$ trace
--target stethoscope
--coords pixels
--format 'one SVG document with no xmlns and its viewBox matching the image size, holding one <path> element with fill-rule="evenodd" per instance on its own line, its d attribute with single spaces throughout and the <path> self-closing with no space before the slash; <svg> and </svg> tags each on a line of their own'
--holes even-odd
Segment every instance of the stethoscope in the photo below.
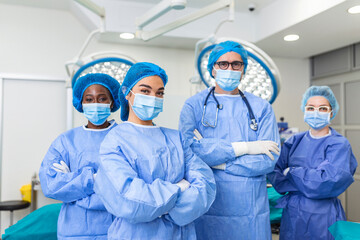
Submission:
<svg viewBox="0 0 360 240">
<path fill-rule="evenodd" d="M 214 93 L 215 89 L 215 87 L 212 87 L 206 97 L 204 104 L 202 118 L 201 122 L 204 127 L 210 127 L 215 128 L 217 124 L 218 116 L 218 111 L 223 109 L 223 105 L 219 103 Z M 213 125 L 209 124 L 206 120 L 204 123 L 204 117 L 206 113 L 206 106 L 210 95 L 212 95 L 215 101 L 216 101 L 217 107 L 215 119 L 215 124 Z M 243 93 L 239 90 L 239 93 L 241 97 L 248 109 L 250 120 L 251 120 L 250 127 L 252 130 L 257 131 L 258 127 L 257 125 L 258 125 L 253 113 L 252 109 L 247 99 Z"/>
</svg>

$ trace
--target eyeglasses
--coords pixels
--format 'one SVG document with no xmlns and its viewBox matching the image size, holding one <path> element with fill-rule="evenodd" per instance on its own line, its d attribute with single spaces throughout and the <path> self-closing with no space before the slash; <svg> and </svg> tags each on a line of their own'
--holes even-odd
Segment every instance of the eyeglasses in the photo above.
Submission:
<svg viewBox="0 0 360 240">
<path fill-rule="evenodd" d="M 231 63 L 227 61 L 218 61 L 220 62 L 216 62 L 216 63 L 219 67 L 221 70 L 225 70 L 228 69 L 229 65 L 231 65 L 233 70 L 239 70 L 244 66 L 244 62 L 238 61 L 231 62 Z"/>
<path fill-rule="evenodd" d="M 315 111 L 322 112 L 329 112 L 331 111 L 331 107 L 327 106 L 321 106 L 317 107 L 311 106 L 305 106 L 305 111 L 309 111 L 311 112 Z"/>
</svg>

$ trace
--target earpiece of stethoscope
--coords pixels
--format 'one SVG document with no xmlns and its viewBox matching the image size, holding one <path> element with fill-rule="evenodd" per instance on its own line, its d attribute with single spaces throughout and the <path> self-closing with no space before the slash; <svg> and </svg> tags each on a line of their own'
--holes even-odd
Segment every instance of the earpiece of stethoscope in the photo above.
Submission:
<svg viewBox="0 0 360 240">
<path fill-rule="evenodd" d="M 215 87 L 212 87 L 209 92 L 205 99 L 203 110 L 202 119 L 202 125 L 206 127 L 210 127 L 215 128 L 217 124 L 218 116 L 218 111 L 223 109 L 223 105 L 219 103 L 214 93 L 215 89 Z M 204 122 L 204 116 L 206 112 L 206 106 L 210 95 L 212 95 L 217 104 L 217 108 L 216 112 L 215 123 L 214 125 L 209 124 L 206 120 L 206 122 Z M 252 130 L 257 131 L 258 127 L 258 125 L 253 113 L 252 109 L 247 99 L 243 93 L 239 90 L 239 93 L 248 109 L 249 113 L 250 121 L 251 119 L 250 127 Z"/>
</svg>

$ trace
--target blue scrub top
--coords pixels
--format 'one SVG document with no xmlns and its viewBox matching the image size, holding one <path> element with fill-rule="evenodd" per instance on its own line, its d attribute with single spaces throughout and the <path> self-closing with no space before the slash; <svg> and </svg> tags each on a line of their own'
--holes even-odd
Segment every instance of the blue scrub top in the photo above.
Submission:
<svg viewBox="0 0 360 240">
<path fill-rule="evenodd" d="M 282 194 L 288 193 L 279 200 L 277 207 L 284 208 L 281 222 L 280 235 L 280 239 L 286 240 L 299 239 L 333 240 L 328 228 L 337 221 L 346 219 L 345 214 L 340 201 L 337 197 L 347 189 L 354 180 L 353 176 L 357 167 L 357 163 L 348 140 L 330 127 L 330 135 L 320 138 L 314 138 L 309 131 L 300 133 L 293 136 L 284 143 L 279 160 L 276 165 L 274 172 L 268 175 L 270 181 L 278 192 Z M 283 171 L 289 167 L 290 169 L 288 173 L 285 177 Z"/>
<path fill-rule="evenodd" d="M 147 126 L 124 122 L 116 127 L 105 137 L 100 150 L 101 162 L 95 183 L 95 192 L 101 197 L 107 210 L 117 217 L 109 228 L 108 239 L 136 240 L 151 239 L 155 240 L 184 239 L 196 239 L 195 229 L 193 221 L 206 212 L 214 201 L 215 195 L 215 182 L 212 171 L 201 159 L 197 157 L 185 143 L 178 131 L 156 126 Z M 180 188 L 175 184 L 185 178 L 191 185 L 186 191 L 180 193 Z"/>
<path fill-rule="evenodd" d="M 90 129 L 83 126 L 72 129 L 60 135 L 51 145 L 41 165 L 39 172 L 39 176 L 42 189 L 45 196 L 54 199 L 59 200 L 64 202 L 59 215 L 57 233 L 58 239 L 82 239 L 86 240 L 99 239 L 107 239 L 107 232 L 109 227 L 113 220 L 113 216 L 107 212 L 102 202 L 97 194 L 95 194 L 93 189 L 94 181 L 93 174 L 97 172 L 99 164 L 99 153 L 100 145 L 104 138 L 116 124 L 112 119 L 110 127 L 103 129 Z M 63 160 L 70 169 L 70 173 L 59 173 L 52 168 L 54 163 L 59 163 Z"/>
<path fill-rule="evenodd" d="M 250 104 L 258 124 L 258 130 L 254 131 L 250 127 L 249 111 L 240 95 L 215 94 L 219 102 L 223 107 L 218 113 L 218 120 L 215 128 L 202 126 L 203 109 L 206 97 L 210 89 L 206 89 L 188 99 L 184 105 L 180 116 L 179 127 L 195 154 L 210 166 L 226 163 L 225 171 L 213 169 L 217 187 L 217 195 L 214 203 L 206 214 L 196 221 L 197 238 L 201 240 L 236 239 L 252 240 L 256 239 L 267 240 L 271 239 L 269 208 L 266 185 L 266 174 L 273 171 L 278 156 L 274 155 L 274 161 L 264 154 L 235 156 L 231 142 L 244 142 L 262 140 L 269 140 L 280 144 L 278 129 L 274 113 L 270 104 L 266 101 L 249 93 L 244 93 Z M 209 96 L 203 120 L 215 126 L 217 104 L 213 96 Z M 203 137 L 200 141 L 194 139 L 194 132 L 196 128 Z"/>
</svg>

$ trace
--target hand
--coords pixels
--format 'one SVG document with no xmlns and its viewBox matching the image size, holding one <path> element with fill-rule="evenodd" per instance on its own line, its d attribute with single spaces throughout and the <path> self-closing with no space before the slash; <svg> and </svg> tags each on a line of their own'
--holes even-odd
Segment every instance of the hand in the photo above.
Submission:
<svg viewBox="0 0 360 240">
<path fill-rule="evenodd" d="M 287 175 L 290 170 L 289 166 L 288 168 L 284 169 L 283 174 L 285 177 Z"/>
<path fill-rule="evenodd" d="M 274 160 L 274 158 L 272 154 L 271 155 L 271 151 L 277 155 L 281 154 L 279 152 L 278 144 L 272 141 L 256 141 L 252 142 L 247 142 L 248 152 L 248 154 L 266 154 L 272 160 Z"/>
<path fill-rule="evenodd" d="M 53 169 L 58 172 L 63 173 L 69 173 L 70 171 L 69 167 L 68 167 L 64 161 L 60 161 L 60 165 L 59 163 L 54 163 L 52 169 Z"/>
<path fill-rule="evenodd" d="M 226 163 L 225 163 L 218 165 L 210 167 L 214 169 L 225 170 L 226 166 Z"/>
<path fill-rule="evenodd" d="M 177 183 L 176 184 L 179 188 L 180 186 L 181 192 L 183 192 L 190 187 L 190 184 L 187 180 L 183 179 Z"/>
<path fill-rule="evenodd" d="M 274 160 L 274 156 L 270 153 L 272 152 L 278 155 L 279 155 L 279 151 L 278 144 L 272 141 L 255 141 L 251 142 L 233 142 L 232 145 L 233 148 L 236 156 L 240 156 L 246 154 L 250 154 L 254 155 L 259 154 L 265 154 L 270 157 L 270 159 Z"/>
<path fill-rule="evenodd" d="M 93 176 L 94 181 L 97 175 L 97 173 L 94 173 Z"/>
</svg>

